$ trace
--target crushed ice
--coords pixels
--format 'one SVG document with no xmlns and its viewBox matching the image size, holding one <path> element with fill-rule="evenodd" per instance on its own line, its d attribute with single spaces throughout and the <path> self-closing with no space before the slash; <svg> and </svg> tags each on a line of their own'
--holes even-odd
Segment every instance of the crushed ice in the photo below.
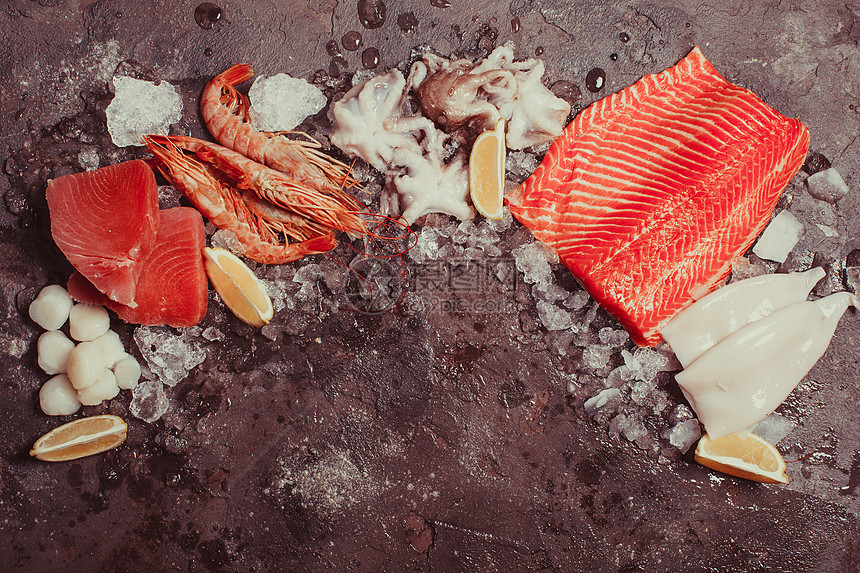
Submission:
<svg viewBox="0 0 860 573">
<path fill-rule="evenodd" d="M 168 410 L 169 402 L 163 386 L 174 386 L 186 377 L 190 370 L 203 362 L 207 355 L 199 340 L 204 332 L 198 327 L 192 327 L 183 330 L 181 334 L 174 334 L 168 327 L 151 327 L 141 326 L 134 331 L 134 339 L 145 361 L 145 365 L 142 369 L 144 380 L 133 390 L 133 398 L 129 408 L 132 415 L 148 422 L 156 421 Z"/>
<path fill-rule="evenodd" d="M 113 77 L 115 96 L 106 109 L 107 127 L 113 143 L 118 147 L 140 145 L 139 137 L 148 134 L 168 134 L 171 124 L 178 122 L 182 116 L 182 103 L 181 96 L 172 85 L 164 81 L 155 83 L 124 76 Z"/>
<path fill-rule="evenodd" d="M 327 99 L 318 88 L 304 80 L 281 73 L 270 77 L 260 76 L 255 80 L 248 93 L 251 104 L 250 113 L 253 124 L 258 130 L 274 132 L 292 130 L 308 116 L 316 114 L 326 106 Z"/>
</svg>

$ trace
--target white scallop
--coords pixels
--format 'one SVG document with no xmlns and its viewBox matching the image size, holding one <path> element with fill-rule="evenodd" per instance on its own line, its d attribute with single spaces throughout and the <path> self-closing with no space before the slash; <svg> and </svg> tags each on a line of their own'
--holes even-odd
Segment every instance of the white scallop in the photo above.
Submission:
<svg viewBox="0 0 860 573">
<path fill-rule="evenodd" d="M 127 354 L 113 366 L 113 370 L 117 384 L 122 389 L 132 389 L 136 387 L 141 374 L 141 369 L 139 364 L 133 356 Z"/>
<path fill-rule="evenodd" d="M 30 318 L 41 327 L 47 330 L 57 330 L 64 325 L 68 319 L 73 302 L 71 296 L 61 285 L 48 285 L 42 289 L 37 297 L 30 305 L 28 310 Z"/>
<path fill-rule="evenodd" d="M 101 306 L 81 303 L 72 306 L 69 316 L 69 322 L 70 334 L 73 339 L 80 341 L 91 341 L 106 333 L 109 329 L 110 325 L 110 319 L 107 310 Z"/>
<path fill-rule="evenodd" d="M 78 398 L 83 405 L 90 406 L 98 405 L 104 400 L 111 399 L 117 395 L 119 391 L 114 374 L 109 370 L 105 370 L 95 383 L 82 389 L 78 390 Z"/>
<path fill-rule="evenodd" d="M 68 378 L 64 373 L 53 377 L 44 383 L 39 393 L 39 400 L 41 409 L 45 414 L 53 416 L 70 415 L 78 411 L 81 407 L 81 403 L 78 398 L 76 389 L 72 385 Z"/>
<path fill-rule="evenodd" d="M 37 362 L 39 366 L 45 373 L 53 375 L 65 372 L 69 356 L 75 347 L 75 343 L 66 337 L 63 332 L 56 330 L 50 330 L 41 334 L 37 343 Z"/>
<path fill-rule="evenodd" d="M 66 372 L 71 382 L 76 389 L 80 390 L 93 384 L 100 378 L 107 369 L 101 347 L 93 342 L 80 342 L 71 352 L 66 367 Z"/>
<path fill-rule="evenodd" d="M 121 359 L 126 355 L 125 349 L 119 336 L 115 331 L 109 330 L 91 342 L 98 345 L 101 349 L 105 359 L 105 364 L 108 369 L 112 368 Z"/>
</svg>

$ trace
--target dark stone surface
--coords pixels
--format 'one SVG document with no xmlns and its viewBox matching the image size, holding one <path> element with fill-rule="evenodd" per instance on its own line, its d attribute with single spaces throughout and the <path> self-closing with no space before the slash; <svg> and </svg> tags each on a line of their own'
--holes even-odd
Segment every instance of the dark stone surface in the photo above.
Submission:
<svg viewBox="0 0 860 573">
<path fill-rule="evenodd" d="M 812 131 L 812 149 L 826 156 L 852 189 L 836 206 L 823 205 L 806 194 L 799 174 L 786 191 L 786 200 L 808 229 L 795 252 L 827 259 L 838 272 L 860 240 L 860 146 L 857 142 L 860 74 L 860 3 L 661 1 L 642 3 L 546 0 L 490 2 L 389 1 L 380 27 L 361 28 L 355 1 L 215 2 L 222 12 L 197 25 L 194 2 L 157 2 L 151 7 L 127 0 L 7 1 L 0 13 L 0 161 L 5 209 L 0 210 L 0 368 L 3 400 L 0 404 L 0 571 L 790 571 L 843 572 L 860 570 L 860 431 L 857 392 L 860 316 L 847 312 L 828 353 L 778 412 L 797 426 L 779 446 L 789 463 L 790 486 L 764 486 L 710 473 L 682 456 L 634 445 L 586 414 L 581 403 L 604 386 L 580 366 L 581 347 L 542 326 L 528 287 L 520 280 L 489 293 L 436 292 L 448 306 L 427 313 L 404 307 L 380 316 L 338 311 L 337 282 L 316 285 L 317 295 L 304 297 L 291 279 L 299 264 L 259 271 L 286 291 L 268 337 L 238 322 L 214 299 L 201 327 L 217 329 L 222 340 L 199 339 L 208 357 L 167 393 L 171 410 L 150 425 L 129 414 L 130 392 L 83 413 L 115 412 L 130 423 L 125 445 L 100 456 L 59 464 L 38 463 L 26 454 L 35 439 L 62 420 L 45 417 L 37 406 L 38 387 L 47 378 L 35 365 L 37 329 L 25 310 L 42 285 L 64 282 L 71 269 L 51 241 L 43 188 L 49 178 L 81 170 L 79 152 L 97 150 L 102 165 L 147 154 L 113 146 L 103 124 L 115 71 L 173 83 L 184 97 L 185 115 L 175 130 L 207 137 L 195 107 L 205 81 L 230 65 L 245 60 L 263 75 L 284 72 L 311 80 L 322 70 L 330 100 L 348 88 L 366 47 L 380 50 L 380 72 L 408 61 L 413 48 L 426 44 L 440 53 L 478 57 L 511 39 L 520 58 L 542 49 L 547 83 L 573 99 L 575 112 L 640 78 L 673 65 L 697 43 L 725 77 L 755 91 L 784 114 L 799 117 Z M 325 45 L 352 30 L 362 33 L 362 50 L 343 52 L 334 67 Z M 516 223 L 501 234 L 502 261 L 528 237 Z M 592 94 L 585 86 L 588 71 L 600 67 L 607 74 L 604 88 Z M 664 413 L 645 419 L 652 435 L 671 424 Z M 670 376 L 661 382 L 672 406 L 683 401 Z M 133 326 L 115 323 L 127 347 L 134 353 Z M 574 292 L 578 287 L 562 269 L 555 268 L 556 283 Z M 410 261 L 413 288 L 431 271 Z M 325 137 L 325 113 L 305 127 Z M 474 301 L 496 301 L 498 312 L 480 312 Z M 613 320 L 599 312 L 592 327 L 615 326 Z M 818 223 L 839 231 L 827 237 Z"/>
</svg>

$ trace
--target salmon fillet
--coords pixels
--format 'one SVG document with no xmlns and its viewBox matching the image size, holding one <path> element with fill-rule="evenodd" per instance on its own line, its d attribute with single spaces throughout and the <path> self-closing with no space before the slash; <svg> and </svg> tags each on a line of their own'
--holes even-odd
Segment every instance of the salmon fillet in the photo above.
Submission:
<svg viewBox="0 0 860 573">
<path fill-rule="evenodd" d="M 725 81 L 697 47 L 675 67 L 645 77 L 633 85 L 599 101 L 580 113 L 552 144 L 538 170 L 507 198 L 512 214 L 540 240 L 557 251 L 561 260 L 592 296 L 628 330 L 636 344 L 648 347 L 661 341 L 659 331 L 678 312 L 715 287 L 730 272 L 732 259 L 743 254 L 768 222 L 779 197 L 806 158 L 810 138 L 808 130 L 801 122 L 781 115 L 748 90 Z"/>
</svg>

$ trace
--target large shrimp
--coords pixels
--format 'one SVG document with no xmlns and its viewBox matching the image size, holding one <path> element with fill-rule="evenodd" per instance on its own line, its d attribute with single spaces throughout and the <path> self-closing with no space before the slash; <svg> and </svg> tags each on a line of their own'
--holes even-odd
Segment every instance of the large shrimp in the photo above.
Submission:
<svg viewBox="0 0 860 573">
<path fill-rule="evenodd" d="M 365 211 L 364 207 L 347 193 L 327 194 L 305 186 L 301 181 L 295 180 L 278 171 L 256 162 L 237 152 L 217 144 L 187 136 L 148 136 L 152 141 L 166 143 L 183 150 L 195 153 L 201 160 L 227 175 L 239 189 L 251 191 L 257 198 L 274 206 L 331 229 L 343 231 L 355 236 L 367 233 L 366 224 L 359 214 Z"/>
<path fill-rule="evenodd" d="M 232 232 L 244 250 L 240 254 L 254 261 L 267 264 L 277 264 L 291 262 L 310 254 L 326 253 L 336 247 L 337 243 L 331 231 L 314 222 L 288 212 L 278 212 L 276 207 L 266 216 L 266 208 L 256 197 L 247 197 L 248 191 L 244 192 L 231 183 L 229 174 L 222 172 L 183 152 L 166 136 L 144 136 L 143 141 L 155 157 L 158 170 L 209 219 L 215 226 Z M 298 239 L 298 243 L 288 243 L 287 237 Z"/>
<path fill-rule="evenodd" d="M 290 132 L 274 133 L 257 131 L 252 124 L 249 114 L 249 104 L 247 97 L 237 91 L 235 86 L 253 77 L 255 71 L 247 64 L 236 64 L 213 78 L 204 88 L 200 104 L 201 114 L 211 135 L 222 145 L 280 172 L 300 182 L 304 186 L 326 194 L 342 194 L 344 189 L 359 185 L 357 181 L 349 176 L 349 168 L 343 163 L 320 152 L 320 143 L 302 132 Z M 296 133 L 307 139 L 301 140 L 287 138 L 283 133 Z"/>
</svg>

